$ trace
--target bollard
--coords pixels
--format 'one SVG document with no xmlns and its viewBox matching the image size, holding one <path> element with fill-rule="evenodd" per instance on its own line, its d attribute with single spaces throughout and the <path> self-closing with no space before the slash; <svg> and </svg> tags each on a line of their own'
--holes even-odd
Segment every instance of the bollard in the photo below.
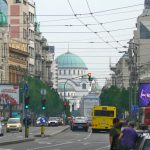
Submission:
<svg viewBox="0 0 150 150">
<path fill-rule="evenodd" d="M 28 138 L 29 136 L 29 127 L 27 127 L 29 126 L 25 127 L 25 138 Z"/>
<path fill-rule="evenodd" d="M 44 125 L 41 125 L 41 136 L 44 136 L 44 132 L 45 130 Z"/>
</svg>

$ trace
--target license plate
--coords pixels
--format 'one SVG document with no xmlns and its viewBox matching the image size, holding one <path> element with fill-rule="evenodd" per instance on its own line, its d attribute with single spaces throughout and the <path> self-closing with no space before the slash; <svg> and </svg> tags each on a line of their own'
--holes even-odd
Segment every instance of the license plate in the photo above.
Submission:
<svg viewBox="0 0 150 150">
<path fill-rule="evenodd" d="M 84 128 L 82 126 L 78 126 L 79 129 Z"/>
</svg>

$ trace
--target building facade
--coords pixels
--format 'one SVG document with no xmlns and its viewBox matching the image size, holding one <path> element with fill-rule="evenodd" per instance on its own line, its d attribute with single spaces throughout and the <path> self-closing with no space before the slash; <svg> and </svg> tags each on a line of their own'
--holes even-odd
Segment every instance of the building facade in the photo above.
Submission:
<svg viewBox="0 0 150 150">
<path fill-rule="evenodd" d="M 134 63 L 136 63 L 138 76 L 137 77 L 137 82 L 145 82 L 150 81 L 150 65 L 149 54 L 150 36 L 150 25 L 149 27 L 150 21 L 150 2 L 149 0 L 145 0 L 144 7 L 145 5 L 143 12 L 137 19 L 137 25 L 136 23 L 137 28 L 134 32 L 134 36 L 132 42 L 133 46 L 134 44 L 133 50 L 134 48 L 134 52 L 133 54 L 137 61 Z"/>
<path fill-rule="evenodd" d="M 119 88 L 126 88 L 126 90 L 129 86 L 129 77 L 130 73 L 129 68 L 129 57 L 128 53 L 125 53 L 119 60 L 115 66 L 110 68 L 115 74 L 112 75 L 112 85 L 114 85 L 118 87 Z"/>
</svg>

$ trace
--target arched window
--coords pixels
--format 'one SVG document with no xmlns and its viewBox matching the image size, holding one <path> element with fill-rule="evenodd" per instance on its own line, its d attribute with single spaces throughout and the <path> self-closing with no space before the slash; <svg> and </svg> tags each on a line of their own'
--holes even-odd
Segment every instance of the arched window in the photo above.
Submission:
<svg viewBox="0 0 150 150">
<path fill-rule="evenodd" d="M 84 82 L 82 85 L 82 89 L 86 89 L 86 84 Z"/>
<path fill-rule="evenodd" d="M 66 75 L 66 70 L 64 70 L 64 75 Z"/>
<path fill-rule="evenodd" d="M 70 76 L 71 72 L 69 69 L 69 74 Z"/>
<path fill-rule="evenodd" d="M 75 75 L 75 70 L 73 70 L 73 75 Z"/>
</svg>

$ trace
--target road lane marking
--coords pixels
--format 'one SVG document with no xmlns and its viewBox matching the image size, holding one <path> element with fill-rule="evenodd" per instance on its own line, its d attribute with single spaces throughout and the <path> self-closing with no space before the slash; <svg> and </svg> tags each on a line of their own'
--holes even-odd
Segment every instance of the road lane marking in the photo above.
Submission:
<svg viewBox="0 0 150 150">
<path fill-rule="evenodd" d="M 48 146 L 39 147 L 30 149 L 26 149 L 29 150 L 34 150 L 47 148 L 52 148 L 52 147 L 64 145 L 74 143 L 72 142 L 65 142 L 67 143 L 62 143 L 54 145 Z"/>
<path fill-rule="evenodd" d="M 85 146 L 90 144 L 92 143 L 83 143 L 84 146 L 85 144 Z"/>
<path fill-rule="evenodd" d="M 13 149 L 8 149 L 0 148 L 0 150 L 11 150 Z"/>
<path fill-rule="evenodd" d="M 92 130 L 88 136 L 84 138 L 85 140 L 89 138 L 90 138 L 90 137 L 92 133 Z"/>
<path fill-rule="evenodd" d="M 110 147 L 110 145 L 96 149 L 94 150 L 100 150 L 105 149 Z"/>
</svg>

